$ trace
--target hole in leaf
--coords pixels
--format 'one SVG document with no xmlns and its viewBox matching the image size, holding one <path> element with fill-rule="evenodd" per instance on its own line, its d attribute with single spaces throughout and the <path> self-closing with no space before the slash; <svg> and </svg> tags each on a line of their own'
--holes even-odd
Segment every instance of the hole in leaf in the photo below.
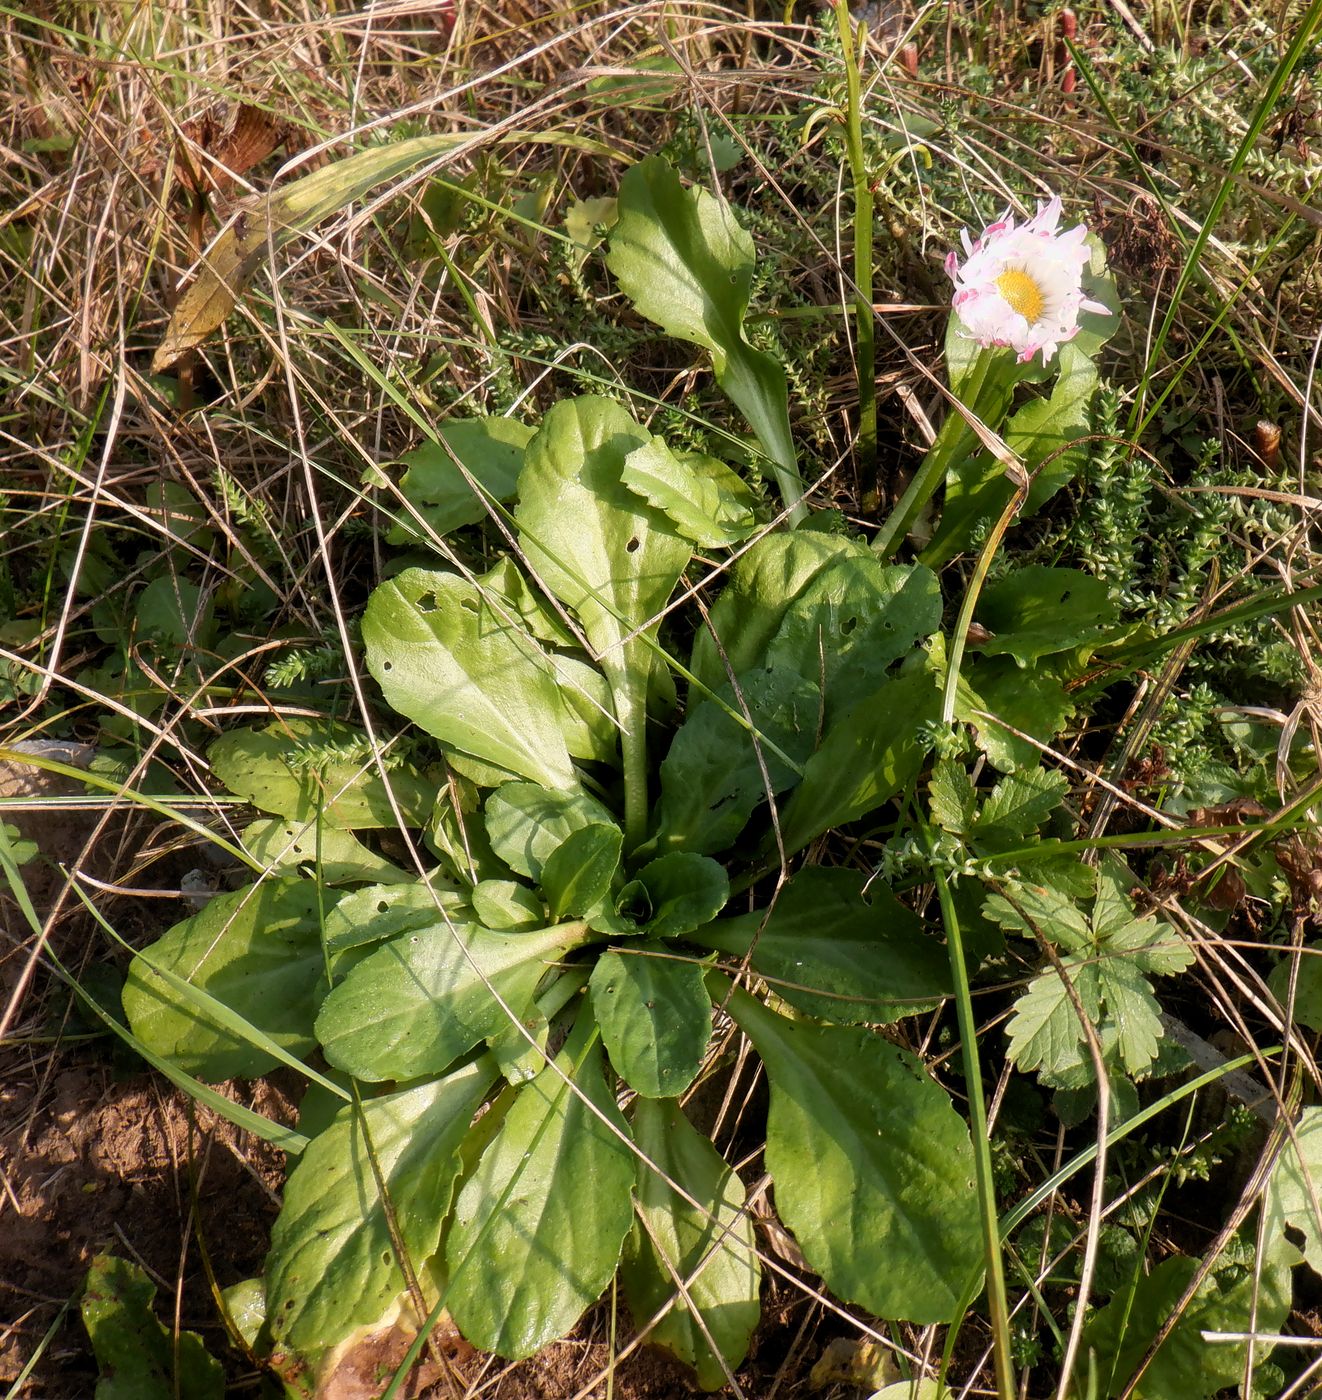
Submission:
<svg viewBox="0 0 1322 1400">
<path fill-rule="evenodd" d="M 416 600 L 416 605 L 419 610 L 424 613 L 430 613 L 436 611 L 438 605 L 436 595 L 434 591 L 428 591 L 418 596 Z"/>
<path fill-rule="evenodd" d="M 393 664 L 390 660 L 383 661 L 383 670 L 387 672 L 393 671 Z"/>
<path fill-rule="evenodd" d="M 840 627 L 841 634 L 847 636 L 855 630 L 859 620 L 855 615 L 842 620 Z"/>
<path fill-rule="evenodd" d="M 478 607 L 476 602 L 470 599 L 465 599 L 460 604 L 461 609 L 471 614 L 475 615 L 478 611 Z"/>
<path fill-rule="evenodd" d="M 383 914 L 388 911 L 389 907 L 388 901 L 383 900 L 377 902 L 377 912 Z"/>
<path fill-rule="evenodd" d="M 626 546 L 627 552 L 631 554 L 636 552 L 640 547 L 640 541 L 637 537 L 633 537 L 628 542 Z"/>
</svg>

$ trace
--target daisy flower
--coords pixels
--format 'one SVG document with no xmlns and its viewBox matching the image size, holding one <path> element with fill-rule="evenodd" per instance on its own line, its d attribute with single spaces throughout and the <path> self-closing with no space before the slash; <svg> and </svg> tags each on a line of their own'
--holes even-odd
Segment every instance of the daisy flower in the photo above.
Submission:
<svg viewBox="0 0 1322 1400">
<path fill-rule="evenodd" d="M 1061 199 L 1054 197 L 1018 228 L 1008 212 L 972 241 L 966 229 L 961 236 L 966 257 L 961 266 L 956 252 L 951 252 L 944 265 L 956 288 L 951 303 L 968 336 L 984 346 L 1009 346 L 1016 351 L 1020 362 L 1028 362 L 1040 350 L 1045 365 L 1060 345 L 1072 339 L 1079 331 L 1078 316 L 1083 310 L 1110 315 L 1110 309 L 1085 297 L 1081 285 L 1082 274 L 1091 259 L 1083 223 L 1065 233 L 1056 232 L 1062 211 Z"/>
</svg>

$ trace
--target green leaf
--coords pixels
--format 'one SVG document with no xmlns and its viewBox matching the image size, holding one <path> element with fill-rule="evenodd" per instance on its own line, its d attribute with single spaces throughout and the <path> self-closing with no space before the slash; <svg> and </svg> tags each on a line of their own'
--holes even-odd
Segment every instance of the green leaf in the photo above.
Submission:
<svg viewBox="0 0 1322 1400">
<path fill-rule="evenodd" d="M 216 776 L 232 792 L 265 811 L 285 817 L 306 819 L 318 812 L 329 826 L 346 829 L 394 827 L 398 824 L 386 788 L 371 757 L 367 734 L 335 721 L 289 717 L 261 729 L 240 729 L 229 732 L 211 744 L 208 756 Z M 435 799 L 435 785 L 412 765 L 387 762 L 390 788 L 408 825 L 422 825 Z M 333 756 L 336 749 L 353 753 L 352 759 Z"/>
<path fill-rule="evenodd" d="M 343 895 L 325 917 L 325 939 L 328 952 L 336 954 L 394 937 L 400 933 L 433 926 L 447 914 L 455 921 L 466 921 L 467 906 L 462 896 L 434 875 L 427 881 L 417 881 L 408 885 L 375 885 Z"/>
<path fill-rule="evenodd" d="M 460 1170 L 459 1148 L 494 1077 L 491 1060 L 478 1060 L 448 1077 L 341 1109 L 330 1126 L 311 1141 L 286 1182 L 281 1210 L 272 1230 L 266 1269 L 268 1309 L 274 1337 L 314 1363 L 321 1352 L 347 1338 L 355 1328 L 378 1321 L 407 1286 L 392 1241 L 381 1183 L 415 1275 L 436 1251 Z"/>
<path fill-rule="evenodd" d="M 975 788 L 963 764 L 951 758 L 943 758 L 934 765 L 929 781 L 929 805 L 931 820 L 944 830 L 959 835 L 966 835 L 972 827 L 975 819 L 977 805 Z"/>
<path fill-rule="evenodd" d="M 144 641 L 164 650 L 175 652 L 188 648 L 208 648 L 214 644 L 216 629 L 212 602 L 196 584 L 172 574 L 164 574 L 148 583 L 134 599 L 133 622 L 139 643 Z"/>
<path fill-rule="evenodd" d="M 611 813 L 595 799 L 582 791 L 554 792 L 532 784 L 512 783 L 501 787 L 488 798 L 485 809 L 486 830 L 494 852 L 515 872 L 540 885 L 544 865 L 551 855 L 573 832 L 594 824 L 610 825 L 613 821 Z"/>
<path fill-rule="evenodd" d="M 1030 565 L 1011 572 L 985 591 L 978 609 L 979 621 L 994 634 L 978 646 L 985 656 L 1010 655 L 1024 668 L 1042 656 L 1095 647 L 1110 636 L 1118 617 L 1104 582 L 1079 570 Z"/>
<path fill-rule="evenodd" d="M 970 665 L 968 656 L 956 692 L 955 718 L 972 726 L 977 744 L 997 770 L 1007 772 L 1040 766 L 1042 751 L 1040 745 L 1047 745 L 1063 730 L 1075 707 L 1051 665 L 1040 662 L 1026 670 L 1008 657 L 977 659 Z"/>
<path fill-rule="evenodd" d="M 520 542 L 530 569 L 557 599 L 577 612 L 610 686 L 616 719 L 627 742 L 643 743 L 648 683 L 653 661 L 649 640 L 692 551 L 664 514 L 643 502 L 623 484 L 622 473 L 627 455 L 650 437 L 618 403 L 590 395 L 559 402 L 549 412 L 530 445 L 519 484 L 520 501 L 516 512 Z"/>
<path fill-rule="evenodd" d="M 184 1331 L 173 1333 L 163 1326 L 150 1307 L 157 1288 L 138 1265 L 105 1253 L 95 1257 L 89 1270 L 81 1302 L 82 1319 L 90 1337 L 100 1373 L 95 1392 L 96 1400 L 221 1400 L 225 1393 L 224 1369 L 209 1353 L 196 1333 Z"/>
<path fill-rule="evenodd" d="M 684 1093 L 700 1071 L 711 1035 L 712 1008 L 704 986 L 704 968 L 693 960 L 678 956 L 660 943 L 647 942 L 600 956 L 590 980 L 593 1011 L 613 1067 L 636 1093 L 652 1098 L 668 1098 Z"/>
<path fill-rule="evenodd" d="M 1193 956 L 1169 927 L 1151 918 L 1135 919 L 1124 885 L 1124 869 L 1111 864 L 1102 867 L 1091 919 L 1087 921 L 1069 896 L 1050 887 L 1015 883 L 1008 887 L 1014 899 L 993 895 L 983 907 L 988 916 L 1006 928 L 1038 933 L 1068 951 L 1060 961 L 1086 1016 L 1099 1032 L 1107 1062 L 1129 1075 L 1141 1074 L 1154 1062 L 1162 1034 L 1159 1006 L 1146 977 L 1181 971 Z M 1093 1076 L 1084 1031 L 1061 974 L 1053 967 L 1035 979 L 1017 1003 L 1007 1029 L 1010 1041 L 1009 1057 L 1024 1070 L 1040 1070 L 1043 1079 L 1060 1087 L 1078 1087 L 1080 1075 Z"/>
<path fill-rule="evenodd" d="M 316 871 L 327 885 L 371 880 L 381 884 L 409 883 L 416 878 L 368 848 L 350 832 L 323 823 L 319 833 L 317 820 L 274 818 L 251 823 L 242 832 L 240 840 L 251 857 L 271 873 L 295 873 L 302 867 Z"/>
<path fill-rule="evenodd" d="M 857 559 L 871 554 L 865 545 L 845 538 L 812 531 L 764 535 L 737 558 L 727 574 L 727 582 L 710 613 L 710 629 L 701 628 L 694 644 L 690 668 L 698 682 L 690 697 L 690 712 L 708 691 L 718 691 L 728 683 L 727 661 L 734 674 L 741 677 L 757 666 L 765 666 L 766 653 L 794 599 L 801 595 L 821 572 L 843 559 Z M 820 661 L 807 677 L 816 684 L 820 674 Z"/>
<path fill-rule="evenodd" d="M 527 887 L 514 881 L 492 879 L 483 881 L 474 887 L 471 898 L 473 908 L 480 925 L 498 931 L 522 931 L 537 927 L 545 921 L 542 901 Z"/>
<path fill-rule="evenodd" d="M 503 1033 L 512 1015 L 523 1017 L 549 964 L 586 940 L 587 932 L 580 922 L 520 933 L 500 933 L 472 925 L 439 924 L 401 936 L 358 963 L 326 999 L 315 1023 L 328 1062 L 366 1081 L 404 1080 L 442 1071 L 481 1040 Z"/>
<path fill-rule="evenodd" d="M 1290 1269 L 1276 1252 L 1268 1251 L 1258 1272 L 1232 1268 L 1206 1278 L 1162 1345 L 1133 1393 L 1137 1400 L 1202 1400 L 1240 1382 L 1245 1370 L 1247 1344 L 1205 1341 L 1202 1331 L 1279 1333 L 1290 1312 Z M 1198 1270 L 1198 1260 L 1177 1255 L 1163 1261 L 1096 1314 L 1084 1332 L 1084 1345 L 1095 1357 L 1103 1395 L 1119 1395 Z"/>
<path fill-rule="evenodd" d="M 1022 838 L 1037 830 L 1061 803 L 1069 787 L 1068 781 L 1061 773 L 1035 768 L 1008 776 L 996 784 L 978 816 L 971 833 L 976 840 L 1007 843 L 1014 838 Z"/>
<path fill-rule="evenodd" d="M 451 1283 L 446 1305 L 463 1335 L 475 1345 L 516 1361 L 566 1334 L 612 1279 L 630 1223 L 634 1165 L 626 1126 L 603 1077 L 600 1050 L 588 1040 L 590 1017 L 584 1017 L 557 1060 L 520 1089 L 497 1133 L 461 1191 L 445 1248 Z"/>
<path fill-rule="evenodd" d="M 628 454 L 621 477 L 626 487 L 664 513 L 684 537 L 699 545 L 711 548 L 735 545 L 757 530 L 753 495 L 733 471 L 715 459 L 673 453 L 660 437 L 653 436 L 649 442 Z"/>
<path fill-rule="evenodd" d="M 720 1387 L 745 1357 L 760 1316 L 760 1269 L 752 1220 L 744 1211 L 744 1186 L 703 1135 L 695 1131 L 676 1101 L 655 1102 L 638 1098 L 633 1109 L 634 1138 L 640 1153 L 636 1199 L 640 1225 L 632 1232 L 621 1270 L 630 1309 L 639 1327 L 672 1300 L 673 1304 L 646 1336 L 695 1368 L 699 1384 L 709 1391 Z M 661 1173 L 703 1206 L 701 1211 L 673 1189 Z M 676 1288 L 676 1275 L 684 1284 L 686 1297 Z"/>
<path fill-rule="evenodd" d="M 777 1211 L 807 1258 L 837 1296 L 889 1319 L 927 1324 L 951 1320 L 965 1286 L 980 1268 L 983 1251 L 977 1212 L 968 1207 L 975 1193 L 973 1151 L 966 1125 L 915 1056 L 876 1035 L 855 1028 L 817 1026 L 785 1020 L 736 987 L 730 995 L 727 1008 L 762 1056 L 771 1091 L 765 1163 L 775 1182 Z"/>
<path fill-rule="evenodd" d="M 1303 1258 L 1315 1274 L 1322 1276 L 1322 1190 L 1322 1108 L 1304 1107 L 1283 1147 L 1272 1173 L 1264 1200 L 1267 1220 L 1275 1234 L 1284 1240 L 1287 1227 L 1300 1237 Z"/>
<path fill-rule="evenodd" d="M 548 858 L 542 868 L 541 887 L 550 907 L 552 918 L 557 921 L 568 915 L 583 917 L 608 895 L 619 866 L 624 836 L 615 824 L 592 824 L 572 832 Z"/>
<path fill-rule="evenodd" d="M 803 779 L 781 816 L 781 830 L 786 852 L 795 852 L 826 831 L 874 811 L 916 778 L 928 751 L 927 726 L 938 717 L 940 700 L 934 671 L 924 665 L 882 682 L 870 697 L 859 703 L 827 733 L 822 743 L 806 764 Z"/>
<path fill-rule="evenodd" d="M 636 881 L 645 889 L 651 912 L 644 930 L 654 938 L 667 938 L 689 933 L 714 919 L 724 907 L 729 897 L 729 883 L 724 867 L 708 857 L 688 852 L 673 852 L 650 862 L 637 873 Z"/>
<path fill-rule="evenodd" d="M 693 708 L 676 733 L 660 769 L 661 785 L 656 846 L 709 854 L 724 850 L 738 838 L 755 809 L 768 799 L 767 779 L 774 794 L 794 785 L 815 741 L 821 701 L 817 687 L 789 669 L 748 671 L 740 680 L 741 707 L 728 683 L 716 693 L 725 704 L 703 704 Z M 746 709 L 757 738 L 734 717 Z M 758 746 L 767 774 L 758 761 Z"/>
<path fill-rule="evenodd" d="M 840 867 L 809 866 L 798 872 L 782 889 L 770 913 L 759 911 L 707 925 L 692 935 L 692 941 L 739 959 L 749 957 L 752 968 L 788 1003 L 813 1017 L 839 1023 L 886 1023 L 933 1008 L 951 991 L 948 955 L 920 918 L 900 903 L 880 879 L 870 879 L 861 871 Z"/>
<path fill-rule="evenodd" d="M 564 718 L 557 677 L 551 661 L 515 617 L 492 605 L 475 585 L 457 575 L 412 568 L 379 586 L 370 598 L 361 624 L 368 666 L 391 706 L 447 745 L 551 788 L 573 788 L 577 782 L 563 731 Z"/>
<path fill-rule="evenodd" d="M 186 1072 L 212 1081 L 261 1075 L 280 1063 L 277 1057 L 244 1039 L 241 1033 L 190 1001 L 153 968 L 164 968 L 208 994 L 290 1054 L 300 1057 L 314 1048 L 313 1019 L 326 987 L 320 932 L 319 892 L 311 881 L 272 881 L 220 896 L 140 952 L 130 966 L 123 992 L 124 1010 L 134 1034 L 154 1052 L 175 1061 Z"/>
<path fill-rule="evenodd" d="M 408 467 L 400 482 L 401 490 L 436 534 L 443 535 L 456 528 L 485 520 L 489 514 L 487 499 L 503 502 L 513 498 L 526 447 L 536 429 L 515 420 L 496 415 L 469 419 L 452 419 L 437 428 L 437 441 L 424 443 L 403 458 Z M 391 543 L 402 543 L 417 536 L 416 524 L 408 518 L 391 532 Z M 467 473 L 481 490 L 475 490 L 463 473 Z"/>
<path fill-rule="evenodd" d="M 611 235 L 607 264 L 636 310 L 670 335 L 709 350 L 718 384 L 744 415 L 771 463 L 786 504 L 792 506 L 803 496 L 788 412 L 786 373 L 771 355 L 751 348 L 743 333 L 755 262 L 752 238 L 740 227 L 728 205 L 702 189 L 684 190 L 674 169 L 662 157 L 651 157 L 632 167 L 620 184 L 617 221 Z"/>
<path fill-rule="evenodd" d="M 892 663 L 911 654 L 919 641 L 931 635 L 940 624 L 942 603 L 937 578 L 925 566 L 884 566 L 870 550 L 860 546 L 858 553 L 839 556 L 820 571 L 788 605 L 764 656 L 767 666 L 792 668 L 822 690 L 823 725 L 829 729 L 839 717 L 874 693 Z"/>
</svg>

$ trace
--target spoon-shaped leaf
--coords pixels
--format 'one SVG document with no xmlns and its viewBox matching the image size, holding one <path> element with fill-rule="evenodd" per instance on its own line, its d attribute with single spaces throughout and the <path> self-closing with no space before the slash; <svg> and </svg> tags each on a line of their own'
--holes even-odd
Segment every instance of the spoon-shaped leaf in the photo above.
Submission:
<svg viewBox="0 0 1322 1400">
<path fill-rule="evenodd" d="M 867 1030 L 788 1021 L 721 979 L 713 999 L 728 996 L 728 1009 L 764 1060 L 771 1091 L 765 1162 L 774 1180 L 777 1210 L 806 1256 L 834 1293 L 885 1318 L 926 1324 L 950 1320 L 984 1253 L 977 1212 L 969 1208 L 975 1192 L 973 1152 L 967 1126 L 915 1056 Z"/>
<path fill-rule="evenodd" d="M 630 1223 L 634 1162 L 627 1140 L 627 1128 L 603 1077 L 601 1056 L 590 1017 L 583 1016 L 556 1062 L 523 1087 L 460 1194 L 445 1250 L 451 1281 L 447 1307 L 465 1337 L 474 1344 L 511 1359 L 521 1359 L 567 1333 L 612 1279 Z"/>
</svg>

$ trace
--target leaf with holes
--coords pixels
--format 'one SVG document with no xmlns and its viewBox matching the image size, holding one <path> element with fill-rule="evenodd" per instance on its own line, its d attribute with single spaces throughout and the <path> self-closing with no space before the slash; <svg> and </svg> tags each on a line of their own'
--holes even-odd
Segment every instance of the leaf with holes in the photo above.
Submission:
<svg viewBox="0 0 1322 1400">
<path fill-rule="evenodd" d="M 802 780 L 782 814 L 781 829 L 786 852 L 796 852 L 825 831 L 871 813 L 916 779 L 928 751 L 927 727 L 938 717 L 940 701 L 934 671 L 924 663 L 886 680 L 828 731 L 819 747 L 806 764 Z"/>
<path fill-rule="evenodd" d="M 270 873 L 294 873 L 301 867 L 316 871 L 326 884 L 372 881 L 382 884 L 409 883 L 415 878 L 368 848 L 352 832 L 317 823 L 316 818 L 306 821 L 295 819 L 269 819 L 250 823 L 241 834 L 241 843 L 252 858 Z"/>
<path fill-rule="evenodd" d="M 656 849 L 714 854 L 732 845 L 758 806 L 769 799 L 768 780 L 773 794 L 794 785 L 815 742 L 821 703 L 817 687 L 790 669 L 751 670 L 741 678 L 738 698 L 730 685 L 721 686 L 715 702 L 695 706 L 675 734 L 660 767 L 661 793 L 657 809 Z"/>
<path fill-rule="evenodd" d="M 721 1387 L 745 1356 L 760 1317 L 760 1269 L 752 1220 L 744 1211 L 745 1193 L 739 1178 L 718 1155 L 709 1140 L 693 1128 L 676 1101 L 653 1102 L 640 1097 L 633 1108 L 634 1137 L 640 1153 L 636 1191 L 638 1220 L 627 1246 L 621 1274 L 632 1314 L 639 1326 L 673 1302 L 646 1337 L 696 1368 L 699 1384 L 710 1391 Z M 671 1188 L 674 1181 L 698 1206 Z M 682 1295 L 675 1279 L 684 1283 Z"/>
<path fill-rule="evenodd" d="M 492 606 L 476 586 L 455 574 L 409 569 L 376 588 L 361 622 L 368 666 L 391 706 L 447 745 L 550 788 L 572 789 L 577 782 L 564 732 L 565 719 L 556 674 L 549 658 L 515 618 Z"/>
<path fill-rule="evenodd" d="M 504 502 L 513 498 L 527 445 L 536 430 L 516 420 L 495 415 L 469 419 L 451 419 L 438 427 L 435 442 L 425 442 L 404 457 L 407 468 L 399 484 L 402 492 L 433 532 L 441 536 L 459 527 L 485 520 L 490 512 L 488 501 Z M 406 517 L 390 533 L 391 543 L 406 543 L 420 534 L 412 517 Z"/>
<path fill-rule="evenodd" d="M 326 998 L 316 1021 L 316 1032 L 329 1063 L 367 1081 L 404 1080 L 442 1071 L 480 1041 L 504 1032 L 512 1015 L 523 1018 L 549 965 L 592 936 L 580 922 L 525 932 L 500 933 L 473 925 L 437 925 L 401 935 L 357 964 Z"/>
</svg>

